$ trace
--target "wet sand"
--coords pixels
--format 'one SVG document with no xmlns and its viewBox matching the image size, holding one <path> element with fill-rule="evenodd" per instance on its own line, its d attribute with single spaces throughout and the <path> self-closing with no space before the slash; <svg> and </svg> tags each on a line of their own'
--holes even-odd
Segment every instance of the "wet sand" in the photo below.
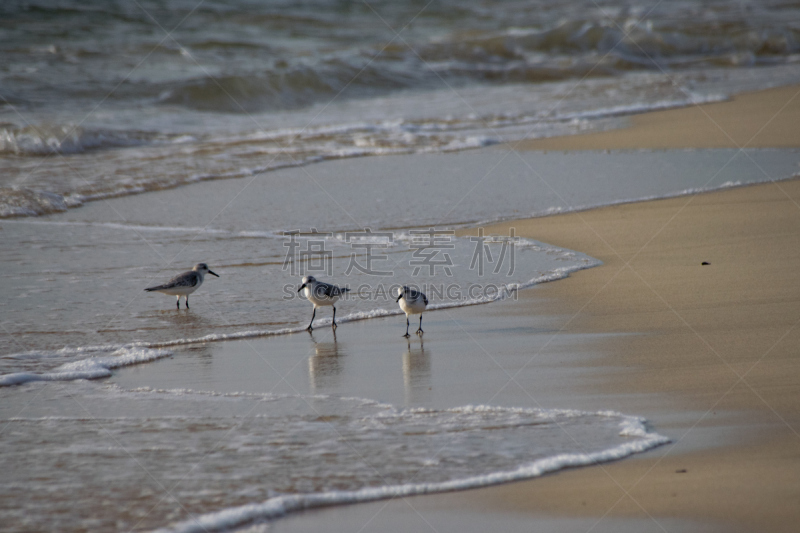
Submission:
<svg viewBox="0 0 800 533">
<path fill-rule="evenodd" d="M 656 395 L 682 415 L 671 432 L 677 443 L 643 458 L 569 472 L 541 480 L 464 495 L 465 506 L 483 502 L 487 507 L 592 517 L 667 517 L 717 521 L 747 530 L 794 531 L 800 518 L 800 434 L 800 357 L 800 269 L 800 180 L 603 209 L 583 213 L 511 223 L 520 234 L 534 234 L 545 241 L 585 251 L 605 261 L 603 266 L 579 273 L 560 283 L 544 285 L 537 292 L 566 316 L 562 332 L 626 332 L 640 335 L 595 340 L 604 357 L 597 362 L 598 375 L 586 386 L 616 397 L 619 408 L 659 419 L 640 395 Z M 683 454 L 676 452 L 705 428 L 722 426 L 728 434 L 710 449 Z M 491 228 L 502 233 L 504 225 Z"/>
<path fill-rule="evenodd" d="M 797 125 L 800 121 L 800 86 L 794 85 L 736 95 L 729 101 L 630 116 L 630 127 L 625 129 L 571 136 L 528 140 L 513 144 L 515 148 L 525 150 L 613 150 L 638 149 L 727 148 L 761 148 L 800 147 L 800 132 Z"/>
<path fill-rule="evenodd" d="M 795 180 L 686 197 L 618 206 L 579 213 L 500 224 L 486 229 L 503 234 L 512 225 L 519 234 L 582 251 L 604 261 L 604 266 L 577 273 L 563 282 L 541 286 L 529 300 L 532 310 L 543 298 L 565 316 L 562 332 L 617 332 L 637 335 L 593 340 L 604 355 L 596 364 L 597 374 L 585 387 L 614 397 L 618 408 L 660 419 L 647 396 L 656 397 L 681 414 L 674 422 L 675 443 L 643 457 L 443 499 L 442 505 L 573 517 L 584 516 L 603 521 L 624 516 L 657 521 L 665 517 L 717 523 L 721 530 L 795 531 L 800 517 L 800 365 L 800 181 Z M 798 86 L 739 96 L 731 102 L 634 116 L 631 129 L 529 143 L 526 148 L 657 148 L 729 146 L 800 146 Z M 704 428 L 722 428 L 711 449 L 680 453 L 680 449 L 700 437 Z M 715 137 L 698 125 L 716 128 L 726 139 Z"/>
<path fill-rule="evenodd" d="M 286 518 L 275 524 L 275 532 L 313 531 L 325 526 L 344 531 L 349 524 L 364 531 L 485 531 L 484 523 L 503 531 L 795 531 L 800 515 L 800 382 L 800 357 L 800 179 L 685 197 L 623 205 L 577 213 L 498 224 L 486 229 L 503 235 L 513 226 L 518 233 L 587 252 L 605 264 L 523 292 L 518 301 L 478 307 L 491 318 L 558 317 L 548 334 L 553 341 L 568 337 L 572 349 L 564 350 L 546 342 L 528 346 L 523 333 L 508 332 L 505 344 L 528 356 L 530 368 L 547 367 L 563 387 L 559 403 L 569 396 L 571 407 L 612 409 L 646 416 L 659 432 L 672 437 L 673 443 L 627 460 L 566 471 L 528 481 L 475 490 L 319 511 Z M 532 393 L 531 400 L 546 401 L 553 392 L 539 388 L 535 379 L 521 384 Z M 584 334 L 584 353 L 600 353 L 600 357 L 576 358 Z M 570 375 L 564 373 L 569 367 L 580 372 Z"/>
</svg>

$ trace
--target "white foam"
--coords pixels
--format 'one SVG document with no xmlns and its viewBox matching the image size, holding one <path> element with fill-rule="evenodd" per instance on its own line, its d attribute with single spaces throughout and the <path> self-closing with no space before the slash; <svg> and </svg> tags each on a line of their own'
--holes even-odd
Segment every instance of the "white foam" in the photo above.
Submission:
<svg viewBox="0 0 800 533">
<path fill-rule="evenodd" d="M 0 187 L 0 218 L 36 216 L 65 211 L 70 207 L 63 196 L 50 192 L 18 187 Z"/>
<path fill-rule="evenodd" d="M 190 233 L 224 234 L 228 235 L 232 233 L 225 230 L 201 227 L 156 226 L 152 226 L 137 224 L 129 224 L 105 222 L 60 221 L 52 220 L 10 220 L 3 223 L 10 223 L 53 226 L 72 227 L 95 227 L 142 232 Z"/>
<path fill-rule="evenodd" d="M 102 222 L 65 221 L 30 219 L 6 220 L 2 223 L 70 227 L 96 227 L 124 231 L 162 233 L 182 233 L 216 235 L 223 235 L 231 237 L 277 239 L 287 239 L 280 231 L 252 231 L 246 230 L 234 232 L 221 229 L 205 227 L 153 226 L 138 224 L 130 224 Z M 0 218 L 4 212 L 0 210 Z"/>
<path fill-rule="evenodd" d="M 65 125 L 49 125 L 29 126 L 21 128 L 7 126 L 0 129 L 0 154 L 11 153 L 18 155 L 36 156 L 58 154 L 74 154 L 93 149 L 141 145 L 154 135 L 141 132 L 130 132 L 101 129 L 87 129 L 77 126 L 67 124 Z"/>
<path fill-rule="evenodd" d="M 257 520 L 273 520 L 289 513 L 310 509 L 338 505 L 369 502 L 383 499 L 421 495 L 482 487 L 533 478 L 562 469 L 612 461 L 645 451 L 669 442 L 668 438 L 647 430 L 642 419 L 613 412 L 603 412 L 596 415 L 622 418 L 620 425 L 620 435 L 637 439 L 600 451 L 589 453 L 566 453 L 539 459 L 510 470 L 436 483 L 427 483 L 392 485 L 365 488 L 353 491 L 333 491 L 317 493 L 285 495 L 274 497 L 260 503 L 238 506 L 198 516 L 157 531 L 160 533 L 189 533 L 225 530 L 248 524 Z M 476 413 L 498 408 L 483 406 L 468 407 L 458 410 L 473 409 Z M 553 414 L 579 415 L 584 413 L 556 410 Z M 529 412 L 520 408 L 519 412 Z"/>
<path fill-rule="evenodd" d="M 108 356 L 92 357 L 64 364 L 50 372 L 41 373 L 23 372 L 0 375 L 0 386 L 17 385 L 34 381 L 69 381 L 83 379 L 97 379 L 110 376 L 112 369 L 143 363 L 170 356 L 171 352 L 164 350 L 158 350 L 142 347 L 120 347 Z"/>
</svg>

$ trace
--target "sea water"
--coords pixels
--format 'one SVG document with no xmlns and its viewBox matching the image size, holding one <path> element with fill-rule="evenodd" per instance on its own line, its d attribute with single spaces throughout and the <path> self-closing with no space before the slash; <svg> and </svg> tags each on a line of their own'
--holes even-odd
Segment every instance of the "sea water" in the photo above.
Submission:
<svg viewBox="0 0 800 533">
<path fill-rule="evenodd" d="M 179 519 L 168 531 L 214 531 L 280 517 L 294 510 L 475 487 L 533 477 L 556 470 L 620 458 L 662 444 L 666 438 L 647 432 L 642 420 L 612 412 L 525 409 L 467 405 L 448 409 L 417 408 L 405 409 L 358 398 L 141 389 L 126 390 L 84 382 L 67 386 L 30 385 L 23 393 L 2 389 L 0 395 L 24 394 L 30 403 L 24 416 L 10 416 L 4 407 L 3 495 L 6 531 L 57 530 L 134 530 L 158 528 Z"/>
<path fill-rule="evenodd" d="M 479 240 L 454 236 L 453 229 L 494 220 L 539 215 L 789 177 L 797 172 L 797 153 L 791 150 L 538 154 L 484 148 L 507 141 L 617 127 L 633 112 L 723 100 L 737 92 L 800 81 L 795 7 L 778 2 L 593 3 L 577 8 L 557 2 L 503 3 L 487 8 L 482 2 L 368 3 L 135 2 L 5 2 L 0 9 L 3 63 L 0 73 L 0 294 L 0 457 L 4 482 L 0 521 L 11 530 L 225 529 L 276 518 L 293 510 L 492 484 L 629 455 L 666 442 L 638 417 L 603 411 L 471 403 L 455 393 L 433 402 L 421 386 L 439 356 L 458 357 L 434 344 L 376 350 L 372 358 L 400 356 L 407 400 L 379 401 L 380 380 L 395 376 L 376 372 L 375 394 L 353 397 L 334 377 L 348 374 L 341 345 L 313 341 L 318 353 L 291 363 L 308 365 L 309 387 L 285 393 L 222 388 L 122 386 L 107 379 L 126 368 L 158 369 L 197 350 L 211 366 L 235 342 L 255 342 L 304 330 L 312 307 L 296 293 L 301 274 L 309 274 L 353 289 L 337 306 L 339 323 L 400 314 L 392 293 L 401 283 L 424 287 L 440 317 L 457 307 L 515 298 L 520 290 L 600 263 L 581 253 L 509 234 Z M 188 309 L 175 310 L 174 298 L 142 291 L 203 260 L 222 277 L 207 277 Z M 322 309 L 315 325 L 330 326 L 330 310 Z"/>
<path fill-rule="evenodd" d="M 800 81 L 797 6 L 777 1 L 737 3 L 719 1 L 563 3 L 558 1 L 502 2 L 489 8 L 481 1 L 427 3 L 382 1 L 352 5 L 324 0 L 299 3 L 232 1 L 123 2 L 26 0 L 5 2 L 0 7 L 0 54 L 0 217 L 40 215 L 77 207 L 87 201 L 165 189 L 202 181 L 247 177 L 285 167 L 361 156 L 463 150 L 497 143 L 612 127 L 627 113 L 721 100 L 736 92 Z"/>
</svg>

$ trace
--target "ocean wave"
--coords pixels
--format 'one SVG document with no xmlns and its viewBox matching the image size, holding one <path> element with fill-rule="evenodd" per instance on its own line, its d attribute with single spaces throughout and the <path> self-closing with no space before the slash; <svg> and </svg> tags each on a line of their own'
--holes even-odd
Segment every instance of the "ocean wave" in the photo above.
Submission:
<svg viewBox="0 0 800 533">
<path fill-rule="evenodd" d="M 236 506 L 194 517 L 157 530 L 158 533 L 189 533 L 228 530 L 257 521 L 274 520 L 295 512 L 331 506 L 368 502 L 386 499 L 463 490 L 534 478 L 564 469 L 618 460 L 669 443 L 670 439 L 647 429 L 645 419 L 608 411 L 595 413 L 561 410 L 537 410 L 483 406 L 464 406 L 439 413 L 429 409 L 419 409 L 420 414 L 426 417 L 446 415 L 459 417 L 475 415 L 503 426 L 503 417 L 511 417 L 515 424 L 525 423 L 528 417 L 550 418 L 559 426 L 564 423 L 556 420 L 586 416 L 617 420 L 618 435 L 624 438 L 623 442 L 605 449 L 581 453 L 569 452 L 552 455 L 522 464 L 514 468 L 442 481 L 390 484 L 351 490 L 330 490 L 322 492 L 277 495 L 260 503 Z M 466 430 L 460 421 L 457 430 L 462 433 Z M 399 416 L 413 415 L 413 409 Z M 430 460 L 421 466 L 438 463 Z M 383 417 L 397 416 L 391 412 Z"/>
<path fill-rule="evenodd" d="M 75 129 L 66 124 L 51 127 L 57 134 L 38 133 L 29 144 L 23 140 L 25 128 L 0 124 L 12 142 L 7 143 L 0 188 L 0 218 L 47 215 L 97 200 L 168 189 L 205 181 L 254 177 L 267 172 L 338 159 L 383 155 L 455 152 L 523 139 L 576 133 L 622 125 L 616 116 L 724 100 L 728 86 L 713 80 L 750 80 L 749 75 L 741 77 L 718 69 L 698 75 L 629 74 L 616 80 L 587 80 L 579 87 L 562 82 L 545 85 L 530 91 L 522 84 L 505 88 L 484 86 L 461 94 L 465 106 L 451 106 L 441 91 L 411 92 L 389 98 L 381 97 L 343 104 L 330 119 L 318 119 L 316 110 L 249 117 L 212 115 L 211 128 L 194 120 L 209 120 L 209 114 L 157 107 L 160 118 L 151 122 L 135 122 L 140 128 L 115 131 L 87 126 Z M 763 84 L 787 83 L 797 77 L 796 70 L 780 66 L 764 78 Z M 211 90 L 209 102 L 229 98 L 209 76 L 199 83 L 201 92 Z M 63 155 L 72 151 L 71 157 L 42 157 L 49 152 Z M 734 82 L 729 93 L 738 92 Z M 261 91 L 256 82 L 251 89 Z"/>
<path fill-rule="evenodd" d="M 542 21 L 530 27 L 518 26 L 498 31 L 490 31 L 475 35 L 462 33 L 432 42 L 420 48 L 419 54 L 424 60 L 436 62 L 455 61 L 462 65 L 507 64 L 536 60 L 545 61 L 558 57 L 580 57 L 584 55 L 606 55 L 647 68 L 651 61 L 680 61 L 690 57 L 697 60 L 748 54 L 755 62 L 760 58 L 788 57 L 800 51 L 800 32 L 798 28 L 779 19 L 774 12 L 766 16 L 743 16 L 739 13 L 712 13 L 680 8 L 661 18 L 657 10 L 652 17 L 633 17 L 602 11 L 577 14 L 550 22 Z"/>
<path fill-rule="evenodd" d="M 206 76 L 172 83 L 162 89 L 159 101 L 198 110 L 239 113 L 304 107 L 336 99 L 373 97 L 405 89 L 428 89 L 446 84 L 455 87 L 476 82 L 501 83 L 539 83 L 589 77 L 612 76 L 631 71 L 712 67 L 733 68 L 791 62 L 800 51 L 800 30 L 775 20 L 746 19 L 721 21 L 710 16 L 694 18 L 687 13 L 679 21 L 607 16 L 597 20 L 595 14 L 499 31 L 453 32 L 445 37 L 417 43 L 412 47 L 396 43 L 318 55 L 316 59 L 282 60 L 264 69 L 221 76 Z"/>
<path fill-rule="evenodd" d="M 25 175 L 30 187 L 0 187 L 0 218 L 47 215 L 82 205 L 86 202 L 167 189 L 205 181 L 250 177 L 266 172 L 331 160 L 380 155 L 459 151 L 488 146 L 500 141 L 487 135 L 462 135 L 429 125 L 421 126 L 412 122 L 400 121 L 391 123 L 361 124 L 345 124 L 301 129 L 249 132 L 224 136 L 219 134 L 201 141 L 181 134 L 167 135 L 118 133 L 114 136 L 80 137 L 87 142 L 67 148 L 64 143 L 51 147 L 45 142 L 23 148 L 24 143 L 17 145 L 15 155 L 38 157 L 55 153 L 63 154 L 60 150 L 65 149 L 77 151 L 126 146 L 134 150 L 96 161 L 52 160 L 39 166 L 40 172 Z M 201 172 L 194 171 L 194 152 L 201 152 L 207 165 Z M 5 175 L 14 180 L 14 173 L 30 172 L 28 164 L 22 161 Z M 94 144 L 86 139 L 103 140 Z"/>
<path fill-rule="evenodd" d="M 777 1 L 750 2 L 745 8 L 734 2 L 689 0 L 661 3 L 648 9 L 622 1 L 565 3 L 552 0 L 504 3 L 488 9 L 479 1 L 433 3 L 419 13 L 419 6 L 376 0 L 373 10 L 342 9 L 334 2 L 260 4 L 233 0 L 223 8 L 176 1 L 162 16 L 174 19 L 173 39 L 165 42 L 140 28 L 152 24 L 146 13 L 118 5 L 70 0 L 58 6 L 30 8 L 16 1 L 0 9 L 13 28 L 0 48 L 9 65 L 0 103 L 38 107 L 43 102 L 89 100 L 92 106 L 109 96 L 137 104 L 156 101 L 195 109 L 238 113 L 269 109 L 291 109 L 336 99 L 379 95 L 400 90 L 464 85 L 476 82 L 539 82 L 618 73 L 632 70 L 685 69 L 714 66 L 736 68 L 796 61 L 800 50 L 797 4 Z M 146 69 L 126 60 L 139 54 L 151 56 L 155 63 Z M 47 139 L 38 139 L 32 149 L 51 152 Z M 403 30 L 401 39 L 382 29 L 384 25 Z M 76 21 L 65 30 L 58 17 Z M 39 63 L 47 64 L 48 75 L 43 75 Z M 132 67 L 136 70 L 136 80 L 128 79 Z M 197 30 L 213 26 L 214 34 Z M 185 17 L 191 24 L 179 24 Z"/>
<path fill-rule="evenodd" d="M 0 218 L 37 216 L 66 211 L 69 205 L 62 195 L 45 191 L 40 191 L 18 187 L 0 187 Z"/>
<path fill-rule="evenodd" d="M 33 529 L 46 529 L 46 520 L 62 509 L 60 523 L 66 529 L 120 529 L 120 525 L 165 531 L 217 531 L 274 519 L 304 509 L 472 488 L 536 477 L 557 470 L 615 460 L 665 444 L 669 439 L 648 428 L 644 419 L 611 411 L 589 412 L 570 409 L 541 409 L 484 405 L 464 405 L 443 409 L 428 407 L 403 408 L 365 398 L 315 395 L 204 391 L 183 389 L 121 388 L 112 383 L 99 385 L 86 382 L 63 387 L 49 386 L 41 399 L 31 398 L 23 416 L 14 416 L 1 421 L 14 430 L 4 433 L 4 453 L 11 470 L 3 495 Z M 192 479 L 203 482 L 184 485 L 181 491 L 183 505 L 179 512 L 158 505 L 162 492 L 140 489 L 152 471 L 167 479 L 186 477 L 185 464 L 195 464 L 200 457 L 204 461 Z M 69 487 L 70 498 L 29 498 L 40 489 L 42 475 L 48 478 L 48 487 Z M 82 467 L 80 475 L 63 466 L 65 454 Z M 132 474 L 129 466 L 132 455 L 141 459 L 141 468 Z M 96 508 L 98 490 L 107 495 L 106 505 Z M 121 506 L 131 511 L 132 518 L 119 516 Z M 36 442 L 36 454 L 30 454 L 30 442 Z M 64 401 L 55 412 L 53 404 Z"/>
<path fill-rule="evenodd" d="M 221 76 L 207 76 L 173 83 L 163 89 L 159 97 L 159 103 L 185 106 L 192 109 L 218 112 L 241 113 L 270 110 L 294 109 L 330 100 L 346 91 L 345 97 L 368 97 L 406 88 L 419 88 L 430 84 L 425 82 L 426 77 L 414 71 L 405 71 L 389 64 L 374 63 L 366 58 L 357 55 L 328 58 L 314 64 L 300 63 L 293 66 L 280 66 L 264 71 L 245 74 Z"/>
<path fill-rule="evenodd" d="M 92 357 L 67 363 L 49 372 L 38 373 L 28 372 L 20 372 L 0 375 L 0 387 L 22 384 L 35 381 L 70 381 L 84 379 L 88 380 L 109 377 L 113 369 L 152 361 L 173 355 L 167 350 L 156 350 L 140 347 L 120 347 L 107 356 Z"/>
<path fill-rule="evenodd" d="M 145 132 L 119 131 L 104 129 L 90 129 L 68 124 L 57 125 L 17 126 L 7 124 L 0 126 L 0 155 L 9 154 L 28 156 L 42 156 L 60 154 L 64 155 L 84 152 L 88 150 L 134 146 L 140 145 L 149 142 L 154 138 L 155 134 Z"/>
</svg>

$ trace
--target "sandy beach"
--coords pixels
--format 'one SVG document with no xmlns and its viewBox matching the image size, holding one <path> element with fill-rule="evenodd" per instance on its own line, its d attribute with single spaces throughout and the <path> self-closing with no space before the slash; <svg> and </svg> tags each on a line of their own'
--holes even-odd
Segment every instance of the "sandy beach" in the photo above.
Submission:
<svg viewBox="0 0 800 533">
<path fill-rule="evenodd" d="M 588 252 L 605 264 L 523 293 L 519 301 L 489 306 L 492 312 L 515 316 L 554 313 L 561 317 L 557 336 L 584 333 L 618 333 L 627 335 L 590 338 L 591 346 L 604 356 L 588 363 L 591 377 L 572 382 L 570 394 L 615 410 L 644 414 L 660 430 L 673 436 L 673 443 L 628 460 L 565 471 L 528 481 L 463 492 L 363 505 L 348 511 L 353 524 L 373 518 L 368 531 L 399 527 L 408 521 L 420 528 L 464 527 L 474 532 L 480 523 L 503 525 L 508 531 L 795 531 L 800 514 L 800 438 L 797 431 L 800 418 L 797 348 L 800 343 L 800 273 L 800 179 L 679 198 L 624 205 L 559 216 L 516 221 L 486 228 L 501 234 L 513 226 L 520 233 Z M 329 520 L 344 522 L 343 510 L 323 510 L 277 523 L 278 531 L 312 531 Z M 458 521 L 465 514 L 471 517 L 467 525 Z M 537 346 L 532 356 L 548 351 Z"/>
<path fill-rule="evenodd" d="M 798 358 L 800 309 L 800 181 L 795 180 L 680 198 L 610 207 L 581 213 L 519 221 L 486 228 L 501 234 L 513 226 L 521 234 L 585 252 L 604 261 L 604 266 L 577 273 L 563 282 L 541 286 L 525 296 L 532 308 L 546 302 L 565 316 L 563 332 L 612 332 L 637 334 L 599 342 L 605 356 L 597 364 L 598 376 L 586 386 L 613 396 L 621 409 L 648 410 L 641 396 L 657 396 L 685 415 L 675 422 L 680 439 L 672 445 L 642 458 L 564 473 L 529 482 L 465 494 L 447 501 L 452 505 L 463 498 L 463 505 L 556 515 L 597 517 L 684 518 L 720 522 L 720 530 L 795 531 L 800 517 L 800 391 Z M 800 131 L 790 127 L 800 109 L 797 86 L 738 96 L 731 102 L 632 117 L 631 129 L 583 136 L 530 142 L 524 146 L 539 149 L 702 147 L 716 144 L 695 127 L 700 123 L 716 128 L 738 146 L 799 146 Z M 675 453 L 704 427 L 725 426 L 728 434 L 706 451 Z M 663 139 L 648 133 L 664 131 Z M 723 125 L 735 125 L 732 133 Z"/>
<path fill-rule="evenodd" d="M 794 531 L 798 517 L 800 455 L 798 362 L 800 277 L 796 267 L 800 261 L 800 180 L 675 199 L 613 207 L 580 214 L 514 222 L 518 231 L 590 253 L 604 261 L 604 266 L 579 273 L 560 283 L 540 287 L 532 304 L 564 305 L 564 332 L 597 331 L 641 334 L 599 342 L 606 356 L 597 365 L 599 376 L 587 385 L 615 396 L 621 409 L 647 409 L 641 395 L 657 395 L 685 414 L 676 424 L 680 438 L 675 448 L 692 440 L 698 428 L 722 424 L 731 431 L 724 442 L 713 442 L 713 450 L 682 454 L 668 448 L 643 458 L 551 476 L 546 479 L 489 490 L 484 495 L 465 495 L 470 506 L 484 500 L 507 509 L 606 517 L 679 517 L 720 521 L 747 530 Z"/>
<path fill-rule="evenodd" d="M 592 375 L 571 392 L 579 397 L 594 398 L 606 408 L 639 413 L 673 436 L 673 443 L 638 457 L 484 489 L 360 506 L 348 511 L 363 520 L 373 518 L 368 531 L 410 523 L 439 530 L 459 523 L 458 516 L 469 516 L 467 529 L 500 523 L 509 530 L 584 531 L 795 531 L 800 517 L 800 393 L 798 348 L 800 339 L 800 179 L 668 199 L 620 205 L 569 214 L 514 221 L 486 227 L 487 233 L 507 234 L 511 226 L 521 235 L 581 251 L 601 259 L 605 264 L 523 292 L 519 302 L 490 305 L 489 312 L 516 315 L 552 313 L 560 317 L 558 334 L 615 333 L 624 335 L 591 338 L 592 347 L 604 355 L 587 363 Z M 568 150 L 609 148 L 670 148 L 689 145 L 708 147 L 697 123 L 735 124 L 731 137 L 740 146 L 800 146 L 800 131 L 786 129 L 800 109 L 799 86 L 742 95 L 731 102 L 634 116 L 630 129 L 523 143 L 526 148 Z M 285 531 L 312 531 L 329 520 L 344 521 L 342 510 L 326 510 L 286 520 Z M 661 139 L 644 133 L 664 131 Z"/>
</svg>

